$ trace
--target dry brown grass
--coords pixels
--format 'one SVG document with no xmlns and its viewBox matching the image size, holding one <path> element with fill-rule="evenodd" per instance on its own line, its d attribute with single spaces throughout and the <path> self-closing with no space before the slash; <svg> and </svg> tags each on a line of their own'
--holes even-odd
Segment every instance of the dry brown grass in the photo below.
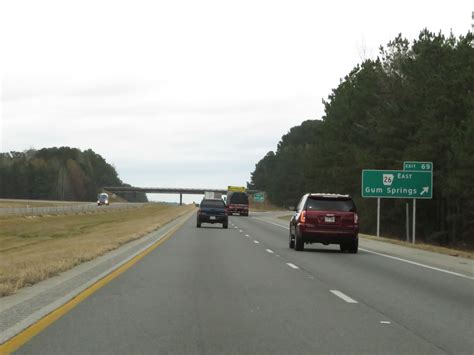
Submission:
<svg viewBox="0 0 474 355">
<path fill-rule="evenodd" d="M 145 235 L 193 209 L 193 206 L 175 206 L 156 204 L 151 204 L 144 207 L 130 210 L 111 210 L 107 213 L 92 213 L 63 216 L 25 217 L 6 217 L 0 218 L 0 297 L 15 293 L 19 288 L 31 285 L 67 270 L 83 262 L 91 260 L 126 243 L 139 238 Z"/>
<path fill-rule="evenodd" d="M 250 211 L 257 211 L 261 212 L 268 211 L 279 211 L 283 209 L 272 204 L 267 200 L 262 203 L 260 202 L 255 202 L 249 198 L 249 207 Z"/>
</svg>

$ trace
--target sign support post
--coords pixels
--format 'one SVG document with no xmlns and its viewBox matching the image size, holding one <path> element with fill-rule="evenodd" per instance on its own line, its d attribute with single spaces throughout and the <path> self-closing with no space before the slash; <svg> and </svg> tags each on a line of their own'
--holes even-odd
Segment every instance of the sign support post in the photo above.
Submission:
<svg viewBox="0 0 474 355">
<path fill-rule="evenodd" d="M 409 242 L 409 229 L 410 231 L 409 222 L 409 203 L 406 203 L 406 242 Z"/>
<path fill-rule="evenodd" d="M 380 235 L 380 198 L 377 198 L 377 232 L 376 236 L 379 237 Z"/>
<path fill-rule="evenodd" d="M 413 218 L 412 235 L 412 241 L 414 245 L 416 241 L 416 199 L 413 199 L 413 215 L 412 220 Z"/>
</svg>

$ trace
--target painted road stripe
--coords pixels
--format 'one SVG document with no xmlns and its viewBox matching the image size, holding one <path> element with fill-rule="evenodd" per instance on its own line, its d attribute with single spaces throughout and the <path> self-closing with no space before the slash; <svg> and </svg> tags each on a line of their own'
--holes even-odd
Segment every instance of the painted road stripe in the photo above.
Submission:
<svg viewBox="0 0 474 355">
<path fill-rule="evenodd" d="M 391 322 L 389 321 L 380 321 L 381 324 L 391 324 Z"/>
<path fill-rule="evenodd" d="M 254 217 L 251 218 L 268 223 L 288 230 L 290 228 L 276 223 L 272 222 L 262 219 Z"/>
<path fill-rule="evenodd" d="M 419 263 L 404 259 L 401 258 L 388 255 L 361 248 L 358 249 L 369 253 L 374 254 L 392 259 L 408 263 L 414 265 L 433 270 L 465 278 L 472 280 L 474 280 L 474 277 L 470 277 L 470 276 L 454 272 L 447 270 L 434 267 Z"/>
<path fill-rule="evenodd" d="M 291 263 L 286 263 L 288 266 L 294 269 L 299 269 L 299 267 Z"/>
<path fill-rule="evenodd" d="M 254 240 L 253 242 L 257 244 L 259 244 L 259 241 Z"/>
<path fill-rule="evenodd" d="M 393 259 L 399 261 L 408 263 L 414 265 L 445 273 L 464 278 L 472 280 L 474 280 L 474 277 L 469 276 L 464 274 L 458 273 L 443 269 L 430 266 L 412 261 L 401 258 L 396 257 L 372 251 L 367 249 L 361 248 L 359 246 L 359 250 L 385 257 Z M 279 224 L 268 221 L 260 218 L 252 217 L 254 219 L 264 222 L 289 230 L 289 227 L 284 226 Z"/>
<path fill-rule="evenodd" d="M 241 233 L 244 231 L 240 230 L 238 231 Z"/>
<path fill-rule="evenodd" d="M 245 234 L 246 237 L 251 237 L 247 234 Z"/>
<path fill-rule="evenodd" d="M 9 354 L 17 350 L 27 342 L 74 308 L 80 303 L 123 273 L 175 234 L 176 231 L 184 225 L 189 219 L 189 217 L 185 217 L 182 221 L 167 232 L 158 240 L 150 246 L 122 265 L 98 281 L 94 284 L 77 295 L 68 302 L 53 311 L 4 343 L 0 345 L 0 354 Z"/>
<path fill-rule="evenodd" d="M 273 253 L 274 253 L 272 250 L 268 249 L 266 249 L 267 252 L 272 254 Z"/>
<path fill-rule="evenodd" d="M 342 299 L 348 303 L 358 303 L 358 302 L 341 292 L 337 290 L 330 290 L 330 292 Z"/>
</svg>

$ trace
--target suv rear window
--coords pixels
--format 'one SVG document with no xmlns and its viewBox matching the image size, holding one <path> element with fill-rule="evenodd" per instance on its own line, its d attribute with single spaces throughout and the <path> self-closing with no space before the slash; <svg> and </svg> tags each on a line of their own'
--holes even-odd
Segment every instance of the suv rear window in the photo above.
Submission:
<svg viewBox="0 0 474 355">
<path fill-rule="evenodd" d="M 342 199 L 319 199 L 310 197 L 307 201 L 306 208 L 307 210 L 320 211 L 337 211 L 352 212 L 356 212 L 356 207 L 352 200 Z"/>
<path fill-rule="evenodd" d="M 203 200 L 201 203 L 201 207 L 212 208 L 225 208 L 225 205 L 223 201 L 221 200 Z"/>
</svg>

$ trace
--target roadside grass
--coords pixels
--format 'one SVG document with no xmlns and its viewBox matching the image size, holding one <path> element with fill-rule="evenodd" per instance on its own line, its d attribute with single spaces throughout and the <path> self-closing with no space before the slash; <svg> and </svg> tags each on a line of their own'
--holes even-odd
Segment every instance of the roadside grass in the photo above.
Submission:
<svg viewBox="0 0 474 355">
<path fill-rule="evenodd" d="M 416 249 L 424 250 L 438 253 L 458 257 L 468 258 L 470 259 L 474 258 L 474 250 L 462 250 L 450 248 L 418 242 L 415 244 L 402 240 L 389 238 L 385 237 L 380 237 L 359 233 L 360 237 L 376 241 L 380 241 L 402 246 L 411 248 Z"/>
<path fill-rule="evenodd" d="M 176 218 L 192 210 L 194 206 L 190 205 L 182 206 L 173 206 L 161 204 L 152 204 L 129 210 L 112 210 L 106 213 L 89 213 L 70 215 L 34 217 L 0 217 L 0 297 L 13 294 L 20 288 L 32 285 L 42 280 L 52 277 L 77 265 L 95 258 L 117 248 L 126 243 L 137 239 L 157 229 Z"/>
<path fill-rule="evenodd" d="M 414 244 L 404 241 L 392 238 L 382 237 L 378 237 L 370 235 L 359 233 L 360 237 L 376 241 L 380 241 L 402 246 L 439 253 L 452 256 L 468 258 L 474 258 L 474 251 L 470 250 L 460 250 L 422 243 L 416 242 L 418 243 Z M 289 222 L 292 216 L 293 215 L 279 216 L 278 218 Z"/>
</svg>

